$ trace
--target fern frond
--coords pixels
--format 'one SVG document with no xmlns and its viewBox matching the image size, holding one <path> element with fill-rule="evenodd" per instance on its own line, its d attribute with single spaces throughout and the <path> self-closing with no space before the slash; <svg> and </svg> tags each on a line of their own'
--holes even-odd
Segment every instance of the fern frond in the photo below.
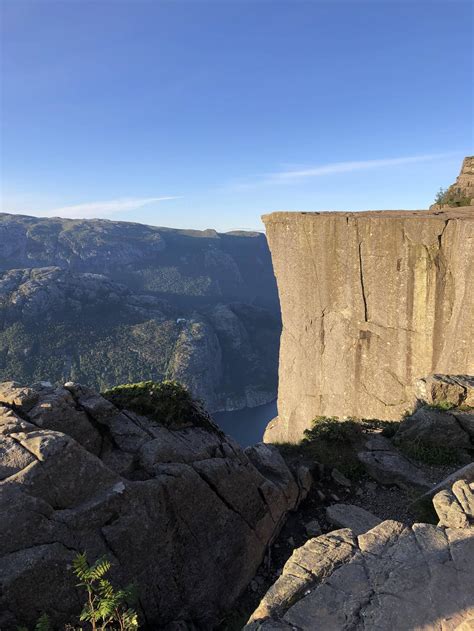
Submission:
<svg viewBox="0 0 474 631">
<path fill-rule="evenodd" d="M 50 631 L 51 627 L 50 624 L 50 620 L 49 616 L 45 613 L 43 613 L 38 620 L 35 626 L 35 631 Z"/>
<path fill-rule="evenodd" d="M 106 579 L 100 579 L 98 589 L 98 593 L 100 594 L 102 598 L 109 598 L 113 597 L 114 593 L 114 590 L 110 582 Z"/>
<path fill-rule="evenodd" d="M 125 631 L 135 631 L 138 627 L 138 617 L 136 613 L 133 609 L 127 609 L 122 616 L 123 627 Z"/>
<path fill-rule="evenodd" d="M 86 552 L 82 553 L 78 553 L 72 562 L 73 570 L 75 574 L 81 581 L 85 581 L 88 577 L 89 569 L 89 565 L 87 559 Z"/>
<path fill-rule="evenodd" d="M 102 578 L 109 570 L 111 566 L 110 562 L 106 557 L 101 557 L 91 566 L 89 572 L 89 576 L 91 580 L 98 580 Z"/>
</svg>

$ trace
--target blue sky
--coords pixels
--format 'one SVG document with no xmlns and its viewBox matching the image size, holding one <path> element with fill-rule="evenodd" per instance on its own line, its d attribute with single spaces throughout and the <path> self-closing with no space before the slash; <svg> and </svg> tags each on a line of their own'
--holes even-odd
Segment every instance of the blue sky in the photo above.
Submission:
<svg viewBox="0 0 474 631">
<path fill-rule="evenodd" d="M 457 174 L 463 156 L 473 152 L 473 5 L 470 0 L 324 1 L 239 0 L 139 1 L 116 0 L 86 1 L 0 0 L 2 30 L 1 159 L 2 211 L 30 214 L 113 218 L 177 227 L 229 229 L 260 229 L 260 214 L 276 210 L 348 210 L 428 207 L 439 187 L 451 184 Z"/>
</svg>

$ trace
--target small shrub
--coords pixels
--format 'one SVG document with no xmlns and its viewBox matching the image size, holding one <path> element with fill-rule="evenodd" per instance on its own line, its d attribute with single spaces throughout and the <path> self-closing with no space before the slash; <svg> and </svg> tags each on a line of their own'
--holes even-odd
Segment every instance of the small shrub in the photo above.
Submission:
<svg viewBox="0 0 474 631">
<path fill-rule="evenodd" d="M 440 188 L 438 192 L 435 197 L 435 203 L 441 205 L 447 205 L 452 207 L 469 206 L 472 198 L 466 196 L 463 192 L 461 188 L 451 187 L 447 189 Z"/>
<path fill-rule="evenodd" d="M 443 189 L 441 186 L 435 196 L 435 203 L 440 205 L 443 204 L 446 197 L 447 191 L 447 189 Z"/>
<path fill-rule="evenodd" d="M 336 417 L 325 417 L 322 416 L 314 418 L 312 427 L 304 431 L 305 441 L 323 440 L 332 442 L 343 443 L 352 443 L 361 436 L 363 429 L 362 424 L 354 419 L 340 420 Z"/>
<path fill-rule="evenodd" d="M 43 613 L 38 620 L 35 626 L 35 631 L 51 631 L 51 627 L 50 620 L 49 616 L 45 613 Z"/>
<path fill-rule="evenodd" d="M 72 563 L 74 573 L 81 582 L 77 585 L 86 589 L 87 598 L 80 615 L 80 621 L 89 623 L 91 631 L 136 631 L 138 627 L 138 617 L 136 612 L 131 606 L 136 599 L 135 587 L 132 585 L 124 589 L 115 590 L 110 582 L 105 577 L 111 566 L 110 562 L 104 557 L 97 560 L 92 566 L 88 564 L 86 553 L 76 555 Z M 52 626 L 48 614 L 42 613 L 35 626 L 34 631 L 52 631 Z M 86 631 L 82 626 L 78 627 L 70 624 L 65 624 L 64 631 Z M 28 631 L 28 627 L 18 627 L 16 631 Z"/>
<path fill-rule="evenodd" d="M 160 382 L 147 381 L 117 386 L 102 393 L 103 396 L 120 409 L 126 409 L 148 417 L 152 420 L 166 427 L 195 425 L 214 429 L 214 426 L 200 404 L 193 399 L 185 387 L 176 381 L 166 381 Z"/>
<path fill-rule="evenodd" d="M 417 440 L 410 443 L 406 442 L 399 443 L 400 450 L 408 457 L 423 463 L 430 465 L 454 465 L 460 463 L 460 456 L 457 450 L 441 446 L 431 446 L 419 440 Z"/>
<path fill-rule="evenodd" d="M 429 404 L 425 407 L 432 410 L 447 411 L 452 409 L 456 407 L 456 405 L 451 402 L 447 401 L 440 401 L 435 403 Z"/>
<path fill-rule="evenodd" d="M 358 480 L 366 471 L 357 458 L 354 446 L 362 436 L 364 424 L 353 419 L 340 420 L 336 417 L 319 417 L 314 419 L 312 427 L 304 432 L 304 438 L 298 444 L 286 443 L 277 443 L 276 445 L 284 457 L 290 459 L 302 459 L 308 463 L 318 463 L 336 468 L 349 479 Z"/>
<path fill-rule="evenodd" d="M 115 590 L 112 585 L 105 577 L 111 566 L 110 562 L 105 558 L 98 559 L 92 566 L 88 564 L 86 553 L 76 555 L 73 564 L 74 573 L 80 580 L 79 586 L 84 587 L 87 593 L 87 599 L 80 616 L 80 620 L 89 622 L 93 631 L 109 631 L 118 629 L 122 631 L 133 631 L 138 629 L 138 618 L 135 610 L 130 607 L 134 599 L 134 587 L 130 586 L 124 589 Z"/>
</svg>

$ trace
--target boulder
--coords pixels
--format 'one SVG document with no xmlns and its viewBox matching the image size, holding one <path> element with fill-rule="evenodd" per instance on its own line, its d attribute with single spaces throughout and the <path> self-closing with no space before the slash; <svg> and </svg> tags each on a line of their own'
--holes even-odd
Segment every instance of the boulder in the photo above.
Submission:
<svg viewBox="0 0 474 631">
<path fill-rule="evenodd" d="M 421 470 L 399 452 L 388 439 L 380 435 L 376 435 L 365 440 L 364 448 L 357 453 L 357 457 L 364 466 L 369 474 L 378 482 L 385 485 L 395 485 L 405 490 L 415 490 L 424 492 L 431 488 L 431 485 Z"/>
<path fill-rule="evenodd" d="M 382 520 L 363 508 L 353 505 L 340 503 L 326 507 L 326 517 L 329 522 L 335 526 L 341 528 L 349 528 L 358 536 L 380 524 Z"/>
<path fill-rule="evenodd" d="M 322 531 L 321 526 L 318 520 L 315 519 L 305 524 L 305 530 L 308 537 L 312 538 L 318 536 L 322 534 Z"/>
<path fill-rule="evenodd" d="M 432 405 L 449 404 L 456 406 L 464 405 L 474 407 L 474 377 L 466 375 L 448 375 L 435 374 L 419 379 L 415 383 L 415 391 L 417 399 L 424 404 Z"/>
<path fill-rule="evenodd" d="M 438 484 L 432 487 L 420 496 L 416 498 L 412 504 L 412 508 L 418 512 L 424 513 L 430 510 L 432 506 L 432 500 L 435 495 L 442 491 L 451 489 L 454 483 L 459 480 L 464 480 L 467 484 L 474 483 L 474 462 L 459 469 L 448 476 Z"/>
<path fill-rule="evenodd" d="M 245 453 L 233 440 L 225 436 L 200 407 L 199 424 L 184 418 L 182 425 L 173 429 L 139 414 L 117 407 L 90 389 L 70 382 L 64 389 L 41 383 L 28 389 L 12 383 L 0 385 L 0 516 L 3 534 L 0 544 L 0 628 L 9 631 L 21 626 L 33 627 L 42 612 L 48 612 L 55 628 L 76 620 L 85 594 L 80 594 L 69 565 L 78 552 L 86 552 L 90 562 L 105 554 L 112 563 L 111 580 L 119 587 L 136 581 L 139 594 L 139 616 L 152 628 L 212 628 L 224 611 L 228 610 L 253 578 L 269 544 L 278 533 L 286 515 L 305 495 L 309 483 L 306 471 L 291 472 L 274 446 L 255 446 Z"/>
<path fill-rule="evenodd" d="M 409 527 L 395 521 L 385 521 L 358 537 L 349 529 L 341 530 L 309 540 L 305 545 L 296 550 L 284 566 L 282 574 L 270 588 L 249 620 L 246 630 L 297 629 L 301 631 L 327 630 L 342 631 L 363 631 L 369 629 L 380 631 L 410 631 L 414 629 L 454 631 L 469 629 L 474 617 L 474 602 L 472 596 L 472 586 L 474 582 L 474 529 L 471 523 L 458 521 L 460 514 L 472 513 L 473 486 L 458 481 L 452 488 L 451 506 L 445 499 L 436 497 L 435 506 L 441 507 L 439 526 L 419 523 Z M 451 509 L 456 501 L 458 509 Z"/>
<path fill-rule="evenodd" d="M 433 505 L 439 517 L 439 525 L 452 528 L 470 528 L 474 527 L 474 483 L 469 484 L 464 480 L 458 480 L 453 484 L 452 488 L 441 491 L 433 497 Z"/>
<path fill-rule="evenodd" d="M 398 443 L 420 443 L 428 447 L 439 448 L 461 452 L 474 448 L 474 412 L 465 412 L 457 410 L 442 410 L 425 406 L 420 408 L 401 422 L 394 439 Z"/>
</svg>

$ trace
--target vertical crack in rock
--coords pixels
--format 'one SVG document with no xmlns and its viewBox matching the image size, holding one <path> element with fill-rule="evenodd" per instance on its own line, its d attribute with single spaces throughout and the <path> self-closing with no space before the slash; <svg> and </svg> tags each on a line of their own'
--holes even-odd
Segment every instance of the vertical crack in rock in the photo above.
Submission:
<svg viewBox="0 0 474 631">
<path fill-rule="evenodd" d="M 440 250 L 442 247 L 442 239 L 445 231 L 447 227 L 450 220 L 451 219 L 446 219 L 444 223 L 444 226 L 441 232 L 438 236 L 438 240 L 439 248 Z"/>
<path fill-rule="evenodd" d="M 359 262 L 360 281 L 362 297 L 364 305 L 364 316 L 365 322 L 368 322 L 368 308 L 366 295 L 365 291 L 363 271 L 362 256 L 362 242 L 359 242 L 358 246 Z"/>
<path fill-rule="evenodd" d="M 414 380 L 420 376 L 432 373 L 469 374 L 472 363 L 471 333 L 474 315 L 474 295 L 469 282 L 474 261 L 474 210 L 473 206 L 435 211 L 372 211 L 353 213 L 275 213 L 264 216 L 281 298 L 283 326 L 280 356 L 278 421 L 272 424 L 265 435 L 265 441 L 299 441 L 316 416 L 354 416 L 398 420 L 405 410 L 415 403 Z"/>
</svg>

